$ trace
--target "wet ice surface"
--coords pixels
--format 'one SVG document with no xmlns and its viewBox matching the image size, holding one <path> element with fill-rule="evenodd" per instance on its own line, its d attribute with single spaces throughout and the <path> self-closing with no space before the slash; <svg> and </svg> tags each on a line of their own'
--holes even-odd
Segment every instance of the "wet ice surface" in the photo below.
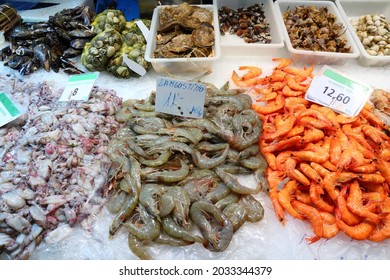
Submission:
<svg viewBox="0 0 390 280">
<path fill-rule="evenodd" d="M 305 260 L 318 259 L 326 260 L 357 259 L 390 259 L 390 239 L 380 243 L 353 240 L 341 233 L 329 240 L 320 240 L 309 246 L 303 238 L 313 235 L 309 223 L 287 217 L 285 227 L 276 220 L 270 200 L 264 193 L 257 195 L 265 210 L 265 218 L 256 224 L 246 223 L 235 233 L 229 246 L 225 251 L 220 253 L 210 252 L 198 244 L 179 248 L 159 245 L 148 246 L 147 249 L 155 259 L 182 259 L 186 260 L 197 259 L 233 259 L 242 260 L 267 259 L 274 260 L 301 259 Z M 36 259 L 136 259 L 127 246 L 127 235 L 124 229 L 120 230 L 112 240 L 108 240 L 108 229 L 114 216 L 110 214 L 104 207 L 97 216 L 92 218 L 91 227 L 86 230 L 80 227 L 72 229 L 64 227 L 64 235 L 57 238 L 64 238 L 59 242 L 49 243 L 44 240 L 37 248 L 31 258 Z M 104 88 L 114 89 L 121 98 L 128 99 L 136 98 L 141 99 L 147 97 L 155 88 L 156 78 L 161 76 L 152 71 L 140 79 L 134 78 L 127 80 L 120 80 L 102 72 L 94 85 Z M 243 65 L 249 65 L 258 66 L 263 69 L 263 74 L 271 73 L 275 63 L 271 62 L 272 57 L 236 57 L 232 58 L 222 57 L 215 65 L 211 74 L 202 78 L 203 81 L 212 83 L 219 87 L 229 80 L 232 71 Z M 390 85 L 387 80 L 390 66 L 367 68 L 361 66 L 354 60 L 348 62 L 344 65 L 331 65 L 335 69 L 341 71 L 351 78 L 362 82 L 374 87 L 390 91 Z M 68 76 L 62 73 L 47 73 L 43 69 L 28 77 L 20 76 L 13 70 L 0 64 L 0 70 L 1 76 L 8 73 L 26 81 L 38 82 L 44 80 L 51 82 L 55 88 L 61 89 L 65 88 Z M 316 66 L 314 73 L 318 73 L 322 66 Z M 306 65 L 293 64 L 293 67 L 310 66 Z M 277 54 L 273 57 L 284 56 L 284 53 Z"/>
</svg>

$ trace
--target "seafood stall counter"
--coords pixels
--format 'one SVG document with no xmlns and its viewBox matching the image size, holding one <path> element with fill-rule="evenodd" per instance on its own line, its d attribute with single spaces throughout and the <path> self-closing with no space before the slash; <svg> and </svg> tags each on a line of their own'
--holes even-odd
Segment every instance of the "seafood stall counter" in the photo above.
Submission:
<svg viewBox="0 0 390 280">
<path fill-rule="evenodd" d="M 322 239 L 312 244 L 308 244 L 305 239 L 311 232 L 310 225 L 287 215 L 284 227 L 276 218 L 270 198 L 262 191 L 256 197 L 264 207 L 264 217 L 261 221 L 254 223 L 246 223 L 235 233 L 228 247 L 222 252 L 214 252 L 207 250 L 199 243 L 188 246 L 174 247 L 163 245 L 151 245 L 146 248 L 152 256 L 158 256 L 158 259 L 304 259 L 390 259 L 390 240 L 386 240 L 380 243 L 353 240 L 342 234 L 328 240 Z M 87 222 L 82 225 L 72 226 L 65 224 L 44 238 L 31 254 L 31 259 L 136 259 L 135 255 L 129 250 L 127 240 L 128 236 L 125 229 L 119 230 L 115 237 L 109 240 L 109 229 L 114 217 L 104 206 L 88 218 Z M 160 75 L 152 70 L 144 77 L 125 80 L 115 78 L 102 71 L 94 86 L 113 91 L 124 100 L 139 99 L 147 98 L 156 86 L 156 80 Z M 217 87 L 221 87 L 231 78 L 231 72 L 243 65 L 253 65 L 263 68 L 264 74 L 271 73 L 275 64 L 270 57 L 253 58 L 252 57 L 228 57 L 222 61 L 218 61 L 210 74 L 200 78 L 205 82 L 212 83 Z M 11 91 L 12 85 L 8 79 L 13 79 L 22 84 L 37 83 L 44 84 L 60 94 L 66 85 L 68 78 L 67 74 L 48 72 L 41 69 L 29 76 L 23 76 L 4 66 L 0 66 L 2 90 Z M 343 65 L 335 65 L 334 68 L 347 74 L 355 79 L 367 82 L 372 86 L 389 90 L 386 75 L 390 67 L 372 68 L 369 72 L 355 61 L 350 61 Z M 251 177 L 241 183 L 248 186 L 255 185 L 255 181 Z M 287 53 L 280 51 L 279 57 L 288 57 Z M 315 72 L 320 70 L 320 66 L 315 66 Z"/>
<path fill-rule="evenodd" d="M 4 92 L 27 112 L 0 129 L 0 259 L 67 260 L 121 260 L 144 259 L 175 260 L 345 260 L 390 260 L 390 233 L 379 230 L 388 228 L 389 197 L 388 150 L 388 136 L 380 130 L 366 144 L 367 149 L 379 143 L 377 169 L 370 173 L 371 163 L 357 166 L 356 173 L 342 172 L 350 183 L 348 189 L 326 183 L 328 198 L 321 197 L 320 190 L 299 171 L 318 161 L 327 145 L 337 145 L 323 139 L 344 134 L 325 118 L 319 119 L 320 130 L 309 125 L 313 116 L 320 118 L 324 112 L 337 118 L 337 125 L 344 124 L 357 142 L 376 130 L 369 122 L 388 127 L 364 107 L 364 116 L 347 117 L 304 100 L 303 96 L 315 76 L 321 74 L 323 65 L 300 60 L 294 61 L 288 48 L 272 48 L 272 52 L 254 56 L 252 52 L 223 56 L 215 46 L 216 59 L 201 72 L 186 74 L 175 69 L 160 70 L 150 66 L 144 76 L 132 74 L 122 63 L 126 55 L 149 66 L 142 53 L 147 47 L 133 22 L 124 23 L 119 12 L 107 11 L 94 24 L 105 24 L 109 20 L 123 27 L 120 31 L 104 30 L 83 49 L 83 54 L 70 65 L 68 60 L 62 61 L 61 70 L 46 59 L 41 66 L 17 71 L 0 63 L 0 93 Z M 166 78 L 203 83 L 205 88 L 204 118 L 188 118 L 155 111 L 157 82 L 161 78 Z M 366 84 L 376 90 L 376 101 L 388 116 L 390 96 L 380 95 L 390 91 L 388 80 L 390 65 L 369 68 L 352 58 L 329 66 L 353 80 Z M 365 200 L 375 200 L 363 207 L 362 199 L 353 204 L 359 209 L 367 207 L 371 209 L 355 217 L 364 228 L 342 226 L 331 236 L 325 236 L 325 227 L 337 225 L 335 221 L 329 223 L 319 214 L 310 216 L 307 209 L 319 212 L 314 206 L 329 207 L 328 215 L 340 222 L 340 209 L 333 204 L 337 199 L 340 208 L 345 197 L 364 196 Z M 100 71 L 87 101 L 58 101 L 69 82 L 69 74 Z M 352 131 L 350 123 L 362 119 L 364 131 Z M 50 32 L 54 37 L 61 36 L 52 16 Z M 292 154 L 284 153 L 284 145 L 295 144 Z M 323 178 L 331 178 L 328 170 L 319 169 Z M 375 226 L 361 217 L 371 218 L 383 227 Z M 362 191 L 358 186 L 366 183 L 371 192 Z M 374 158 L 370 150 L 358 150 L 369 157 Z M 374 228 L 385 235 L 371 237 Z M 336 152 L 329 148 L 325 155 L 335 157 Z M 211 23 L 202 25 L 202 32 L 211 28 Z M 136 39 L 136 44 L 125 43 L 125 39 Z M 30 33 L 28 24 L 19 31 Z M 293 164 L 294 174 L 287 169 L 288 164 Z M 297 134 L 285 139 L 289 130 Z M 349 167 L 352 159 L 339 168 Z M 284 117 L 284 111 L 295 112 Z M 151 62 L 152 50 L 147 48 Z M 270 172 L 269 165 L 277 166 Z M 234 12 L 224 8 L 223 13 Z M 117 34 L 117 40 L 108 34 Z M 255 36 L 245 40 L 260 39 Z M 108 62 L 108 52 L 113 59 Z M 214 42 L 219 43 L 218 33 Z M 218 1 L 222 5 L 230 1 Z M 37 48 L 35 55 L 41 57 Z"/>
</svg>

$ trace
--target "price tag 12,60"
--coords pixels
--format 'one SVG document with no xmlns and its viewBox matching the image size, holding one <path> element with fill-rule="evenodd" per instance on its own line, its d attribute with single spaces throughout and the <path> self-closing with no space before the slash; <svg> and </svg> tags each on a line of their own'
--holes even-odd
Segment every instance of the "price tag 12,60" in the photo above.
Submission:
<svg viewBox="0 0 390 280">
<path fill-rule="evenodd" d="M 88 100 L 93 86 L 95 82 L 99 75 L 99 72 L 91 72 L 91 73 L 72 75 L 69 77 L 68 82 L 59 100 L 60 101 L 66 101 L 77 100 L 86 101 Z"/>
<path fill-rule="evenodd" d="M 18 104 L 12 101 L 8 96 L 8 95 L 3 92 L 0 92 L 0 127 L 14 120 L 20 116 L 25 113 L 25 110 Z"/>
<path fill-rule="evenodd" d="M 156 86 L 156 102 L 155 109 L 157 112 L 161 112 L 179 116 L 197 118 L 202 118 L 205 99 L 206 87 L 204 84 L 164 78 L 158 78 Z"/>
<path fill-rule="evenodd" d="M 310 101 L 330 108 L 338 112 L 351 116 L 356 116 L 360 111 L 368 100 L 373 90 L 370 86 L 369 86 L 346 77 L 325 65 L 322 76 L 315 76 L 304 98 Z"/>
</svg>

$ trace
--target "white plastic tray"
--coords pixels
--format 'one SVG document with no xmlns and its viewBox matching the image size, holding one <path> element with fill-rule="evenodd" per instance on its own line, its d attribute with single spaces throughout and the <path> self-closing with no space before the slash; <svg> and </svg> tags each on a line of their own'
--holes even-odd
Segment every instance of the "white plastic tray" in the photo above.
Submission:
<svg viewBox="0 0 390 280">
<path fill-rule="evenodd" d="M 275 2 L 276 14 L 281 24 L 284 37 L 288 51 L 290 51 L 291 61 L 309 64 L 344 64 L 349 59 L 357 58 L 360 55 L 359 50 L 352 36 L 350 31 L 346 26 L 344 20 L 335 4 L 331 1 L 295 1 L 279 0 Z M 327 7 L 329 12 L 336 16 L 336 22 L 344 24 L 346 28 L 345 36 L 351 49 L 351 53 L 346 53 L 326 52 L 320 51 L 300 50 L 293 48 L 285 25 L 283 19 L 283 15 L 285 11 L 293 9 L 299 6 L 306 6 Z"/>
<path fill-rule="evenodd" d="M 368 54 L 350 22 L 350 20 L 354 18 L 358 18 L 363 15 L 372 14 L 383 14 L 386 18 L 387 21 L 390 21 L 390 0 L 375 0 L 369 1 L 369 4 L 365 3 L 361 0 L 344 0 L 342 1 L 336 0 L 336 3 L 339 7 L 340 12 L 343 17 L 346 24 L 351 33 L 360 52 L 360 56 L 358 58 L 358 62 L 362 65 L 367 67 L 376 66 L 381 66 L 390 65 L 390 56 L 373 56 Z"/>
<path fill-rule="evenodd" d="M 207 72 L 211 70 L 214 62 L 221 56 L 219 32 L 218 19 L 218 15 L 217 11 L 213 5 L 197 5 L 197 6 L 211 10 L 213 13 L 213 23 L 215 35 L 215 43 L 213 47 L 214 55 L 210 57 L 182 58 L 154 58 L 154 51 L 156 47 L 157 30 L 159 27 L 159 17 L 161 9 L 168 6 L 166 5 L 155 7 L 153 14 L 145 55 L 145 59 L 151 63 L 155 71 L 159 73 L 163 73 L 168 76 L 178 77 L 199 75 Z"/>
<path fill-rule="evenodd" d="M 233 34 L 229 34 L 228 32 L 220 38 L 222 55 L 227 56 L 258 56 L 273 55 L 280 49 L 284 47 L 283 35 L 278 22 L 275 16 L 275 11 L 271 0 L 245 0 L 241 1 L 229 0 L 214 0 L 214 6 L 218 9 L 224 6 L 235 10 L 241 7 L 247 7 L 259 3 L 264 3 L 264 11 L 266 18 L 270 25 L 271 43 L 267 44 L 255 43 L 245 43 L 243 39 Z"/>
</svg>

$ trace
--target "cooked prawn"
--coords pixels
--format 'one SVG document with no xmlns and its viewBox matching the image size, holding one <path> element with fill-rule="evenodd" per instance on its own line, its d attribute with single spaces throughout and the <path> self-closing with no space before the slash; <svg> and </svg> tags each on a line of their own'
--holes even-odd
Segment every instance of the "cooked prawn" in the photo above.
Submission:
<svg viewBox="0 0 390 280">
<path fill-rule="evenodd" d="M 241 78 L 243 81 L 247 80 L 260 76 L 262 73 L 262 69 L 258 68 L 260 67 L 250 66 L 241 66 L 240 65 L 239 70 L 248 70 Z"/>
<path fill-rule="evenodd" d="M 293 198 L 293 194 L 296 190 L 298 185 L 296 181 L 294 180 L 289 180 L 283 188 L 279 191 L 278 196 L 279 202 L 286 211 L 292 216 L 299 219 L 304 220 L 304 217 L 303 217 L 292 207 L 291 202 Z"/>
<path fill-rule="evenodd" d="M 317 209 L 313 207 L 303 203 L 296 200 L 293 200 L 291 203 L 295 210 L 301 215 L 307 218 L 310 222 L 311 227 L 316 236 L 321 237 L 322 237 L 323 233 L 323 222 L 320 213 Z M 311 237 L 306 240 L 310 241 Z"/>
<path fill-rule="evenodd" d="M 290 59 L 284 58 L 274 58 L 271 60 L 279 63 L 278 65 L 273 68 L 276 69 L 282 69 L 289 66 L 290 64 L 291 66 L 292 61 Z"/>
</svg>

